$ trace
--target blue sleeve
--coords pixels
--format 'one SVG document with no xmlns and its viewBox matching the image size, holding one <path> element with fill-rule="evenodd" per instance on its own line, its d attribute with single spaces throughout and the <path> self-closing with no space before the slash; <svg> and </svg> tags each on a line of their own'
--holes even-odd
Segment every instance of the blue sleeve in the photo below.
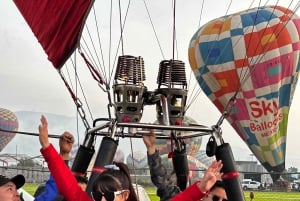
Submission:
<svg viewBox="0 0 300 201">
<path fill-rule="evenodd" d="M 47 180 L 45 188 L 45 190 L 42 194 L 37 197 L 36 197 L 34 201 L 54 201 L 58 193 L 58 191 L 56 185 L 56 184 L 52 175 L 51 174 L 49 180 Z"/>
</svg>

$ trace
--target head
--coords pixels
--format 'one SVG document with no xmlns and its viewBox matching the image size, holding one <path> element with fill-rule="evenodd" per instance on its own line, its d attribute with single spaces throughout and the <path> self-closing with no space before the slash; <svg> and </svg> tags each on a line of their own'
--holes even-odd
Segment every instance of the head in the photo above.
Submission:
<svg viewBox="0 0 300 201">
<path fill-rule="evenodd" d="M 93 190 L 92 194 L 95 201 L 129 201 L 127 200 L 133 201 L 137 201 L 137 196 L 136 196 L 134 188 L 133 188 L 128 167 L 123 163 L 114 163 L 116 164 L 112 168 L 108 168 L 98 176 L 96 180 L 93 185 Z"/>
<path fill-rule="evenodd" d="M 8 178 L 2 175 L 0 175 L 0 200 L 11 201 L 21 201 L 20 195 L 19 194 L 17 190 L 23 186 L 25 182 L 25 179 L 23 175 L 16 175 L 16 176 L 12 178 Z"/>
<path fill-rule="evenodd" d="M 210 190 L 209 194 L 207 195 L 206 196 L 203 200 L 204 201 L 227 201 L 227 195 L 225 189 L 224 183 L 223 182 L 218 180 L 212 187 Z"/>
</svg>

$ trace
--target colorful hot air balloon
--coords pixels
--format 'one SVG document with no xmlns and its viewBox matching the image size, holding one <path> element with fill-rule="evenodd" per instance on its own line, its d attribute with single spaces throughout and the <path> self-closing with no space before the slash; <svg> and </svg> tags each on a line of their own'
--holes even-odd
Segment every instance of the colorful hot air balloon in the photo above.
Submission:
<svg viewBox="0 0 300 201">
<path fill-rule="evenodd" d="M 141 151 L 137 151 L 133 152 L 134 153 L 128 155 L 126 161 L 126 162 L 128 166 L 128 167 L 133 168 L 134 167 L 138 169 L 140 168 L 144 168 L 147 167 L 148 163 L 147 162 L 147 156 L 145 152 Z"/>
<path fill-rule="evenodd" d="M 184 141 L 186 144 L 187 155 L 195 156 L 198 151 L 200 148 L 202 141 L 202 137 L 200 136 L 198 137 L 188 138 L 184 139 Z M 160 153 L 161 154 L 165 154 L 170 152 L 171 150 L 171 140 L 169 139 L 157 139 L 156 142 L 156 146 Z M 185 116 L 183 121 L 183 125 L 186 126 L 193 124 L 198 124 L 194 119 L 188 116 Z M 188 134 L 192 132 L 186 131 L 187 132 L 182 132 L 181 136 L 183 136 Z M 154 122 L 157 123 L 157 122 L 158 121 Z"/>
<path fill-rule="evenodd" d="M 6 109 L 2 108 L 0 108 L 0 148 L 0 153 L 8 143 L 13 139 L 16 134 L 15 131 L 19 130 L 18 129 L 18 120 L 15 114 L 12 112 Z M 14 132 L 9 132 L 9 131 L 13 131 Z"/>
<path fill-rule="evenodd" d="M 113 161 L 117 162 L 121 162 L 124 163 L 125 159 L 125 155 L 123 151 L 121 149 L 117 149 L 115 153 Z"/>
<path fill-rule="evenodd" d="M 192 183 L 198 180 L 203 177 L 204 171 L 205 170 L 207 169 L 207 166 L 201 162 L 201 161 L 194 157 L 190 155 L 187 155 L 189 172 L 189 179 L 191 183 Z M 162 154 L 161 157 L 162 164 L 167 168 L 169 174 L 170 173 L 171 173 L 173 169 L 173 165 L 172 160 L 171 158 L 168 158 L 168 154 Z M 175 177 L 172 179 L 176 180 L 175 175 L 172 175 Z M 208 158 L 207 155 L 206 157 Z"/>
<path fill-rule="evenodd" d="M 266 6 L 248 10 L 216 19 L 202 26 L 192 37 L 189 48 L 189 59 L 191 67 L 201 88 L 218 109 L 223 112 L 228 103 L 234 103 L 227 118 L 230 123 L 240 136 L 246 143 L 257 158 L 269 172 L 282 172 L 285 168 L 285 159 L 287 132 L 288 114 L 298 77 L 299 66 L 299 54 L 300 44 L 299 40 L 300 32 L 300 19 L 289 9 L 277 6 Z M 233 97 L 235 101 L 231 102 Z"/>
</svg>

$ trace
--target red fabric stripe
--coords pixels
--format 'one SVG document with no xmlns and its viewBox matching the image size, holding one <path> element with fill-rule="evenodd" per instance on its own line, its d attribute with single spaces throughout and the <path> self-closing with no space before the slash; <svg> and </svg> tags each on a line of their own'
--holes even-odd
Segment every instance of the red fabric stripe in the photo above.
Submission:
<svg viewBox="0 0 300 201">
<path fill-rule="evenodd" d="M 92 172 L 94 173 L 98 173 L 99 174 L 106 170 L 106 168 L 100 167 L 93 167 Z"/>
<path fill-rule="evenodd" d="M 239 173 L 236 171 L 232 171 L 234 172 L 228 172 L 223 174 L 222 176 L 222 180 L 226 180 L 235 178 L 239 176 Z"/>
<path fill-rule="evenodd" d="M 14 0 L 14 2 L 18 8 L 48 56 L 48 59 L 51 61 L 55 68 L 60 69 L 76 48 L 79 42 L 82 30 L 87 16 L 94 0 Z"/>
</svg>

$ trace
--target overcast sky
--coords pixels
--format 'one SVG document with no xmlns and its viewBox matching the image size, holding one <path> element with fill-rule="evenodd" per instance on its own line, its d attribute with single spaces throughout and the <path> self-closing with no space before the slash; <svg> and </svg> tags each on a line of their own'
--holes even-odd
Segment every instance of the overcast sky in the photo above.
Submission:
<svg viewBox="0 0 300 201">
<path fill-rule="evenodd" d="M 1 96 L 0 107 L 15 111 L 29 111 L 59 114 L 70 116 L 75 116 L 76 108 L 67 90 L 55 69 L 52 66 L 42 48 L 12 1 L 3 1 L 0 10 L 0 37 L 0 56 L 1 60 L 0 85 Z M 149 11 L 164 53 L 165 58 L 161 54 L 145 8 L 142 0 L 133 0 L 130 8 L 124 35 L 124 53 L 143 57 L 145 62 L 147 80 L 146 84 L 150 90 L 154 90 L 159 62 L 164 59 L 171 59 L 172 55 L 172 15 L 171 0 L 155 0 L 147 1 Z M 190 39 L 198 27 L 201 8 L 201 0 L 177 0 L 177 16 L 176 20 L 178 59 L 185 62 L 187 69 L 187 76 L 189 80 L 189 65 L 187 57 L 187 52 Z M 286 160 L 286 167 L 295 166 L 300 170 L 300 154 L 297 148 L 300 140 L 299 133 L 300 97 L 300 86 L 296 90 L 289 117 Z M 218 121 L 220 114 L 204 93 L 200 93 L 187 115 L 193 117 L 200 124 L 211 126 Z M 106 95 L 97 85 L 88 73 L 82 73 L 83 81 L 91 85 L 86 90 L 89 105 L 95 117 L 106 117 L 106 110 L 107 100 Z M 227 122 L 222 124 L 224 140 L 232 145 L 236 160 L 251 159 L 249 149 Z M 207 0 L 204 5 L 201 24 L 225 14 L 230 1 Z M 98 17 L 102 16 L 100 24 L 103 28 L 103 39 L 108 38 L 108 22 L 104 22 L 108 17 L 108 5 L 101 5 L 101 0 L 95 0 L 95 10 Z M 229 9 L 229 13 L 247 9 L 252 2 L 247 0 L 233 0 Z M 143 122 L 153 122 L 156 118 L 155 108 L 151 107 L 145 109 Z M 281 0 L 280 5 L 287 6 L 290 0 Z M 259 6 L 259 1 L 255 1 L 253 7 Z M 277 2 L 270 0 L 268 4 L 274 4 Z M 190 82 L 195 83 L 194 74 Z M 190 90 L 195 85 L 190 84 Z M 203 145 L 207 144 L 204 139 Z"/>
</svg>

